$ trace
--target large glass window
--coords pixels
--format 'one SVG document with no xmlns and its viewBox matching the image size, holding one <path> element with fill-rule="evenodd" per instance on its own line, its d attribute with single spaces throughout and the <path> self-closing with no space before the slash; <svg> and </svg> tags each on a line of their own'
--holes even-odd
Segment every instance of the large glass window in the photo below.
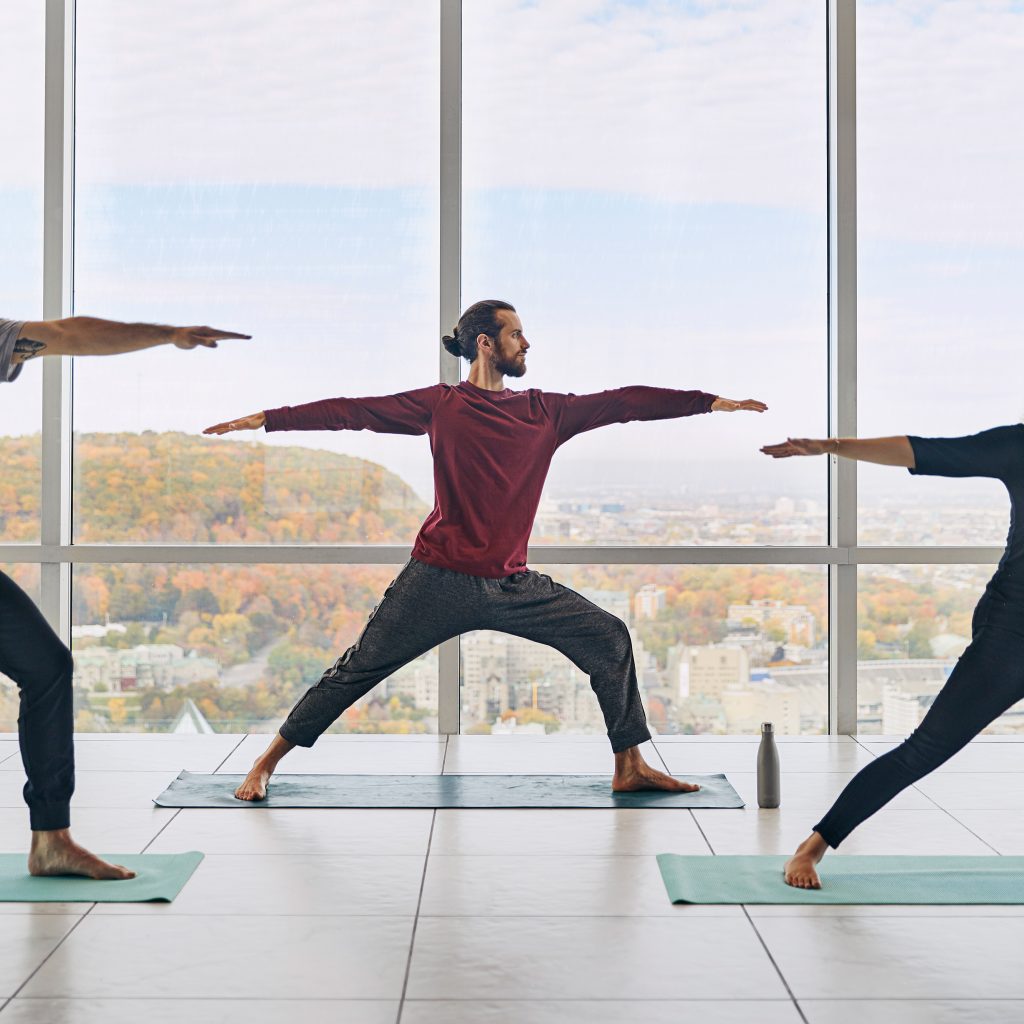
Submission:
<svg viewBox="0 0 1024 1024">
<path fill-rule="evenodd" d="M 827 579 L 824 567 L 737 566 L 579 565 L 541 569 L 629 625 L 639 684 L 651 729 L 660 734 L 717 734 L 758 732 L 762 721 L 773 721 L 779 734 L 825 733 L 828 726 Z M 604 722 L 587 677 L 555 649 L 517 637 L 482 631 L 462 637 L 462 729 L 470 733 L 496 734 L 605 733 Z"/>
<path fill-rule="evenodd" d="M 826 532 L 826 475 L 822 463 L 770 464 L 757 450 L 772 439 L 821 433 L 826 423 L 826 124 L 825 5 L 796 0 L 698 4 L 481 0 L 464 6 L 463 298 L 501 297 L 517 305 L 532 347 L 525 386 L 580 393 L 637 384 L 699 389 L 736 398 L 759 397 L 771 406 L 770 417 L 745 414 L 615 426 L 573 440 L 555 458 L 534 540 L 611 543 L 822 543 Z"/>
<path fill-rule="evenodd" d="M 972 565 L 889 565 L 885 566 L 861 566 L 858 571 L 858 729 L 859 733 L 907 736 L 919 725 L 971 639 L 972 613 L 995 567 Z M 1024 733 L 1024 707 L 1017 704 L 984 731 L 991 733 Z"/>
<path fill-rule="evenodd" d="M 75 370 L 75 535 L 78 540 L 156 540 L 270 543 L 281 541 L 411 541 L 431 491 L 431 466 L 426 439 L 347 432 L 202 439 L 202 427 L 246 412 L 337 396 L 375 395 L 430 385 L 438 378 L 439 19 L 436 5 L 404 0 L 383 4 L 308 0 L 251 8 L 186 0 L 168 5 L 141 5 L 125 0 L 79 0 L 77 14 L 76 311 L 130 321 L 207 324 L 252 333 L 253 341 L 225 343 L 217 352 L 163 349 L 114 360 L 81 360 Z"/>
<path fill-rule="evenodd" d="M 0 123 L 3 133 L 3 157 L 0 167 L 0 319 L 36 320 L 42 317 L 42 249 L 44 82 L 44 5 L 31 0 L 13 0 L 0 6 Z M 15 384 L 0 384 L 0 541 L 21 542 L 37 540 L 40 532 L 40 471 L 41 365 L 28 364 Z"/>
<path fill-rule="evenodd" d="M 88 731 L 189 732 L 274 732 L 298 698 L 355 640 L 397 569 L 383 566 L 267 565 L 92 564 L 75 566 L 72 610 L 77 729 Z M 338 719 L 331 732 L 408 734 L 437 732 L 437 652 L 429 652 L 390 677 Z"/>
<path fill-rule="evenodd" d="M 862 436 L 897 434 L 956 436 L 1019 420 L 1024 413 L 1019 383 L 1024 366 L 1020 337 L 1019 282 L 1024 274 L 1024 217 L 1019 200 L 1024 158 L 1018 99 L 1024 80 L 1019 48 L 1024 19 L 1020 4 L 1006 2 L 954 4 L 935 2 L 914 5 L 863 1 L 858 6 L 858 418 Z M 861 466 L 861 540 L 875 542 L 997 544 L 1006 536 L 1006 493 L 997 482 L 985 480 L 910 480 L 908 474 Z"/>
</svg>

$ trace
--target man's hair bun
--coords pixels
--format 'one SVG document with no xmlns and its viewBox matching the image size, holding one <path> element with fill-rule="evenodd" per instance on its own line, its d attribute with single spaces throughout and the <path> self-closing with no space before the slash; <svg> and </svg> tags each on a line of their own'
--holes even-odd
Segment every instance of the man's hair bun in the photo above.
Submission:
<svg viewBox="0 0 1024 1024">
<path fill-rule="evenodd" d="M 461 347 L 457 337 L 450 335 L 446 335 L 441 338 L 443 346 L 452 354 L 457 357 L 461 356 Z"/>
</svg>

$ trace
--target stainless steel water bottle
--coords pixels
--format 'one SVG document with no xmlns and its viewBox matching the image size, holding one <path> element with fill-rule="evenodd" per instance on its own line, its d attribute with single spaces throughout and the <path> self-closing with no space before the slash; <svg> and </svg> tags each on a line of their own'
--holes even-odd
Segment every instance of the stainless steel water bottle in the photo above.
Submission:
<svg viewBox="0 0 1024 1024">
<path fill-rule="evenodd" d="M 781 794 L 779 757 L 774 735 L 774 729 L 771 722 L 762 723 L 761 736 L 757 757 L 757 792 L 758 806 L 762 808 L 777 808 L 780 804 Z"/>
</svg>

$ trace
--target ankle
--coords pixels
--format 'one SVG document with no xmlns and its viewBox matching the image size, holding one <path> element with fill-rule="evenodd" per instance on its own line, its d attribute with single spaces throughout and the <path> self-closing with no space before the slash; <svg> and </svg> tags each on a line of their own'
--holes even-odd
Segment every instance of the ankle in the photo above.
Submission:
<svg viewBox="0 0 1024 1024">
<path fill-rule="evenodd" d="M 33 848 L 50 846 L 59 844 L 62 845 L 70 842 L 70 829 L 64 828 L 65 829 L 41 830 L 33 830 L 31 834 L 31 840 Z"/>
<path fill-rule="evenodd" d="M 813 832 L 810 836 L 801 843 L 798 852 L 819 856 L 825 852 L 828 848 L 828 844 L 817 832 Z"/>
</svg>

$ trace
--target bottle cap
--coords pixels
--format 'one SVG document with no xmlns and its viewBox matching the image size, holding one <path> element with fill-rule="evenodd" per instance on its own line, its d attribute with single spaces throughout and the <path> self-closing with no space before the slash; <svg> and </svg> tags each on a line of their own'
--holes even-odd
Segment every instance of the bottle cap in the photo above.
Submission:
<svg viewBox="0 0 1024 1024">
<path fill-rule="evenodd" d="M 763 722 L 761 728 L 762 733 L 774 733 L 773 725 L 771 722 Z"/>
</svg>

